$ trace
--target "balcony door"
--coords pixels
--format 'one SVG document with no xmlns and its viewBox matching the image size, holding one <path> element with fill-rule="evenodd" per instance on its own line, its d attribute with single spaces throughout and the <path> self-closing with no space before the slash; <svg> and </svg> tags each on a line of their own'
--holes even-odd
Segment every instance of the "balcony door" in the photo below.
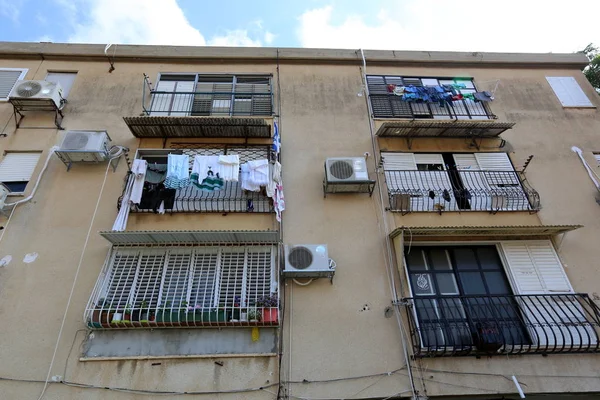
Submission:
<svg viewBox="0 0 600 400">
<path fill-rule="evenodd" d="M 192 105 L 194 101 L 194 94 L 196 75 L 162 75 L 152 95 L 152 101 L 150 109 L 150 116 L 190 116 L 192 109 Z"/>
<path fill-rule="evenodd" d="M 529 339 L 523 326 L 521 318 L 501 262 L 495 246 L 461 246 L 443 247 L 439 246 L 417 247 L 413 246 L 410 251 L 406 250 L 406 267 L 415 304 L 416 319 L 421 337 L 422 347 L 439 350 L 450 348 L 454 351 L 469 350 L 474 346 L 480 347 L 497 343 L 503 345 L 528 343 Z"/>
</svg>

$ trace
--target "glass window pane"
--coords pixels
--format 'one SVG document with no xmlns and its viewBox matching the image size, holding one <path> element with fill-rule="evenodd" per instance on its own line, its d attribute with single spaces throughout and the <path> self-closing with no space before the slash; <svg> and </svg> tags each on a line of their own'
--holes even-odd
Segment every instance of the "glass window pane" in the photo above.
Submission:
<svg viewBox="0 0 600 400">
<path fill-rule="evenodd" d="M 495 247 L 489 247 L 480 247 L 476 249 L 480 264 L 483 269 L 495 269 L 502 270 L 503 268 L 498 255 L 497 251 Z"/>
<path fill-rule="evenodd" d="M 405 255 L 408 268 L 411 271 L 423 271 L 427 269 L 424 259 L 423 255 L 423 251 L 421 249 L 413 248 L 410 253 L 406 252 Z"/>
<path fill-rule="evenodd" d="M 431 264 L 433 269 L 438 270 L 450 270 L 452 269 L 448 258 L 446 250 L 443 248 L 436 248 L 432 247 L 429 251 L 429 255 Z"/>
<path fill-rule="evenodd" d="M 454 248 L 453 251 L 456 264 L 456 268 L 459 270 L 463 269 L 479 269 L 479 267 L 475 255 L 473 248 Z"/>
<path fill-rule="evenodd" d="M 491 271 L 484 273 L 485 280 L 489 290 L 490 294 L 512 294 L 511 290 L 502 271 Z"/>
<path fill-rule="evenodd" d="M 439 290 L 441 295 L 455 295 L 459 294 L 457 284 L 453 273 L 436 273 L 436 277 Z"/>
<path fill-rule="evenodd" d="M 434 287 L 433 289 L 431 278 L 431 274 L 425 273 L 418 273 L 416 274 L 411 274 L 411 286 L 415 295 L 431 295 L 435 294 Z"/>
<path fill-rule="evenodd" d="M 465 294 L 467 295 L 486 294 L 485 286 L 484 285 L 483 280 L 479 272 L 460 272 L 460 280 Z"/>
</svg>

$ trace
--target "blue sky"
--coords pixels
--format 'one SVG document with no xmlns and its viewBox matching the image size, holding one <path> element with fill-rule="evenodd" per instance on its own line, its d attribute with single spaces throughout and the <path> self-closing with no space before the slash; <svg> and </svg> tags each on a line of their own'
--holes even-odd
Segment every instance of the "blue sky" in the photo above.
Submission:
<svg viewBox="0 0 600 400">
<path fill-rule="evenodd" d="M 259 46 L 390 49 L 401 50 L 551 52 L 572 52 L 581 49 L 591 42 L 600 45 L 600 31 L 596 26 L 595 16 L 600 15 L 600 0 L 571 0 L 560 7 L 553 6 L 552 2 L 540 0 L 294 0 L 226 0 L 216 1 L 194 0 L 0 0 L 0 41 L 41 41 L 64 42 L 236 46 Z"/>
</svg>

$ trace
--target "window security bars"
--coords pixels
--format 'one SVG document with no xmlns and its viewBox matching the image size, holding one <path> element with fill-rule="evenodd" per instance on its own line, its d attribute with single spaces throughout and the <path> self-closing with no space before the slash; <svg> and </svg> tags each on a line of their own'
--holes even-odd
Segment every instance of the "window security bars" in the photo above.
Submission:
<svg viewBox="0 0 600 400">
<path fill-rule="evenodd" d="M 482 355 L 578 353 L 591 353 L 600 351 L 598 331 L 600 323 L 600 310 L 587 294 L 541 294 L 539 295 L 468 295 L 422 296 L 404 299 L 410 327 L 410 333 L 414 355 L 418 357 L 428 357 Z"/>
<path fill-rule="evenodd" d="M 522 175 L 515 171 L 454 171 L 386 170 L 385 175 L 389 198 L 390 210 L 405 214 L 411 212 L 475 211 L 488 211 L 493 213 L 501 211 L 526 211 L 535 212 L 541 208 L 539 194 L 527 182 Z"/>
<path fill-rule="evenodd" d="M 270 76 L 250 76 L 230 75 L 226 76 L 185 74 L 178 75 L 170 74 L 163 74 L 155 88 L 151 91 L 148 77 L 144 77 L 143 94 L 143 110 L 146 115 L 155 116 L 271 116 L 273 112 L 273 94 Z"/>
<path fill-rule="evenodd" d="M 472 79 L 468 78 L 455 79 L 449 78 L 432 78 L 368 75 L 367 82 L 374 118 L 399 118 L 422 119 L 497 119 L 486 102 L 477 102 L 469 98 L 477 90 Z M 448 104 L 440 104 L 436 102 L 409 102 L 404 100 L 389 89 L 396 86 L 410 86 L 420 87 L 448 85 L 455 85 L 457 95 L 467 96 L 462 99 L 452 101 Z"/>
<path fill-rule="evenodd" d="M 222 247 L 122 248 L 114 248 L 107 264 L 100 275 L 85 311 L 84 320 L 91 329 L 153 328 L 166 327 L 218 327 L 269 326 L 278 325 L 279 317 L 278 307 L 279 303 L 277 272 L 275 264 L 276 250 L 274 246 L 234 246 Z"/>
<path fill-rule="evenodd" d="M 236 212 L 273 213 L 272 200 L 267 196 L 265 191 L 255 192 L 242 190 L 240 181 L 225 182 L 223 190 L 211 192 L 202 191 L 193 185 L 180 189 L 158 189 L 153 186 L 146 187 L 142 196 L 142 202 L 132 208 L 131 212 L 158 212 L 160 202 L 164 200 L 165 213 L 183 213 L 212 212 L 231 213 Z M 240 164 L 248 161 L 271 158 L 271 150 L 270 146 L 210 145 L 205 145 L 200 148 L 198 143 L 174 143 L 171 147 L 180 154 L 186 154 L 190 156 L 190 163 L 193 163 L 194 155 L 215 155 L 238 154 L 240 158 Z M 162 168 L 166 172 L 166 161 L 169 150 L 166 150 L 163 156 L 144 157 L 148 162 L 150 169 Z"/>
</svg>

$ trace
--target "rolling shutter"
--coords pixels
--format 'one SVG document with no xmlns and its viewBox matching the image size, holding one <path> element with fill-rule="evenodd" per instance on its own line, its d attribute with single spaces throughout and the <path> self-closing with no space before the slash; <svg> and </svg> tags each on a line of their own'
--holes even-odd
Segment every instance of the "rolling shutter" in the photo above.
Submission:
<svg viewBox="0 0 600 400">
<path fill-rule="evenodd" d="M 28 69 L 19 70 L 21 69 L 0 69 L 0 100 L 7 100 L 10 93 L 17 81 L 24 78 Z"/>
<path fill-rule="evenodd" d="M 6 154 L 0 163 L 0 182 L 26 182 L 30 180 L 39 160 L 41 153 L 39 152 L 28 152 L 24 153 L 16 152 Z"/>
<path fill-rule="evenodd" d="M 196 307 L 202 309 L 206 309 L 218 306 L 218 298 L 216 290 L 217 274 L 217 267 L 219 260 L 218 249 L 196 249 L 194 256 L 193 269 L 191 281 L 190 302 L 190 306 Z"/>
<path fill-rule="evenodd" d="M 183 312 L 187 308 L 190 264 L 192 259 L 192 252 L 188 249 L 179 250 L 175 249 L 169 251 L 167 260 L 163 274 L 163 282 L 161 290 L 161 305 L 166 305 L 175 309 L 180 307 Z"/>
<path fill-rule="evenodd" d="M 564 108 L 565 107 L 594 107 L 594 106 L 585 94 L 577 82 L 574 77 L 545 77 Z"/>
<path fill-rule="evenodd" d="M 220 281 L 219 284 L 219 307 L 233 307 L 236 302 L 236 297 L 243 301 L 242 294 L 244 293 L 246 284 L 245 279 L 245 271 L 246 253 L 243 248 L 228 248 L 222 250 L 221 255 Z"/>
<path fill-rule="evenodd" d="M 502 242 L 501 245 L 516 294 L 525 296 L 518 299 L 522 311 L 533 342 L 541 347 L 548 346 L 578 345 L 596 343 L 598 338 L 594 329 L 586 320 L 585 312 L 574 297 L 562 296 L 551 297 L 547 295 L 563 295 L 574 293 L 560 261 L 550 241 L 520 241 Z"/>
<path fill-rule="evenodd" d="M 140 307 L 145 300 L 147 307 L 152 308 L 157 307 L 161 281 L 165 259 L 165 253 L 161 251 L 146 251 L 141 255 L 139 264 L 135 279 L 134 289 L 132 291 L 129 303 L 131 306 Z"/>
<path fill-rule="evenodd" d="M 273 290 L 272 283 L 271 252 L 271 248 L 257 248 L 248 250 L 247 259 L 246 289 L 245 304 L 255 304 L 257 299 L 262 296 L 269 296 Z"/>
</svg>

